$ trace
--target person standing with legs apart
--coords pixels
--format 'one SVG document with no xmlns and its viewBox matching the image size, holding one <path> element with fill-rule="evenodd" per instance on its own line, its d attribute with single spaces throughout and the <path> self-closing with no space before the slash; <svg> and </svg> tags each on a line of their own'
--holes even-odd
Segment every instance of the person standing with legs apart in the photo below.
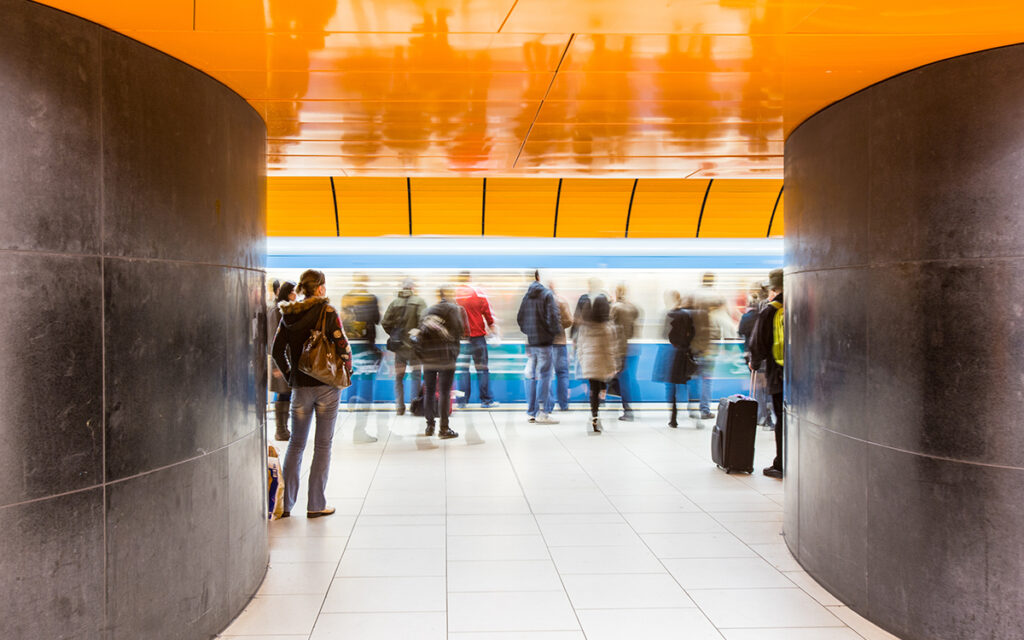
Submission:
<svg viewBox="0 0 1024 640">
<path fill-rule="evenodd" d="M 591 428 L 594 433 L 601 433 L 602 429 L 599 417 L 600 393 L 606 388 L 608 381 L 616 376 L 621 356 L 619 352 L 620 342 L 616 325 L 610 321 L 610 306 L 607 298 L 602 294 L 591 300 L 590 318 L 578 332 L 578 357 L 582 374 L 589 381 L 589 396 L 591 412 Z"/>
<path fill-rule="evenodd" d="M 405 413 L 404 377 L 408 366 L 411 378 L 411 395 L 413 399 L 419 394 L 422 377 L 422 369 L 420 364 L 415 358 L 409 338 L 409 333 L 419 325 L 426 308 L 425 301 L 415 294 L 413 279 L 406 278 L 402 284 L 402 288 L 386 310 L 381 325 L 389 335 L 386 348 L 394 353 L 395 373 L 394 390 L 396 414 L 400 416 Z"/>
<path fill-rule="evenodd" d="M 424 414 L 427 424 L 425 435 L 433 436 L 435 427 L 435 415 L 440 414 L 440 431 L 437 435 L 442 439 L 458 437 L 458 433 L 450 429 L 449 422 L 451 411 L 451 392 L 460 346 L 460 339 L 465 329 L 465 311 L 452 301 L 454 292 L 452 285 L 443 285 L 439 291 L 440 301 L 426 310 L 419 327 L 412 332 L 411 339 L 418 359 L 422 362 L 424 373 Z"/>
<path fill-rule="evenodd" d="M 569 362 L 566 335 L 566 330 L 573 326 L 573 315 L 567 300 L 555 290 L 554 283 L 549 281 L 548 286 L 555 298 L 559 311 L 561 330 L 556 333 L 552 347 L 553 359 L 553 373 L 555 380 L 556 393 L 549 392 L 548 400 L 543 410 L 550 415 L 553 410 L 556 398 L 561 411 L 569 411 Z"/>
<path fill-rule="evenodd" d="M 307 517 L 314 518 L 334 514 L 335 508 L 326 506 L 325 489 L 330 467 L 331 449 L 340 396 L 340 389 L 323 383 L 298 370 L 298 363 L 306 342 L 325 313 L 325 335 L 339 354 L 344 354 L 346 368 L 351 368 L 351 351 L 337 312 L 326 296 L 325 276 L 322 272 L 310 269 L 302 274 L 298 288 L 304 297 L 301 301 L 280 303 L 282 320 L 273 342 L 273 358 L 287 379 L 292 390 L 291 408 L 292 432 L 284 461 L 285 495 L 283 518 L 288 516 L 297 499 L 303 455 L 314 413 L 316 417 L 316 427 L 313 458 L 309 474 L 309 484 L 307 494 Z"/>
<path fill-rule="evenodd" d="M 784 389 L 784 354 L 785 348 L 783 290 L 783 269 L 775 269 L 769 273 L 769 302 L 759 313 L 753 331 L 750 348 L 751 361 L 749 365 L 752 371 L 757 371 L 765 363 L 768 391 L 771 395 L 775 419 L 776 455 L 772 465 L 763 470 L 764 475 L 777 478 L 783 478 L 784 413 L 783 409 Z"/>
<path fill-rule="evenodd" d="M 526 368 L 529 423 L 558 424 L 544 409 L 550 393 L 552 370 L 552 345 L 557 332 L 562 331 L 558 307 L 552 292 L 541 284 L 539 271 L 534 271 L 534 278 L 522 300 L 517 316 L 518 325 L 527 338 L 527 364 Z"/>
<path fill-rule="evenodd" d="M 470 272 L 464 271 L 459 274 L 460 283 L 456 292 L 456 303 L 465 310 L 467 323 L 465 335 L 468 339 L 468 348 L 476 373 L 478 384 L 480 401 L 483 408 L 494 408 L 500 405 L 494 399 L 490 388 L 487 337 L 497 333 L 497 324 L 492 314 L 489 301 L 482 289 L 475 286 L 470 282 Z M 460 387 L 464 394 L 458 404 L 463 408 L 468 402 L 471 390 L 471 377 L 468 367 L 462 377 Z"/>
<path fill-rule="evenodd" d="M 630 421 L 634 419 L 630 403 L 633 389 L 633 378 L 636 364 L 639 359 L 639 350 L 629 342 L 634 338 L 635 328 L 639 321 L 640 312 L 638 308 L 626 299 L 627 290 L 625 284 L 620 284 L 616 287 L 615 300 L 611 307 L 611 318 L 616 327 L 619 344 L 618 352 L 621 359 L 618 373 L 616 377 L 622 404 L 623 413 L 618 419 L 622 421 Z"/>
<path fill-rule="evenodd" d="M 275 301 L 268 311 L 268 347 L 270 382 L 269 390 L 275 394 L 274 410 L 275 426 L 275 441 L 288 441 L 290 437 L 288 426 L 291 396 L 291 389 L 286 378 L 272 357 L 273 340 L 281 323 L 281 312 L 278 305 L 283 302 L 290 302 L 296 300 L 295 283 L 287 281 L 282 284 L 275 280 Z"/>
</svg>

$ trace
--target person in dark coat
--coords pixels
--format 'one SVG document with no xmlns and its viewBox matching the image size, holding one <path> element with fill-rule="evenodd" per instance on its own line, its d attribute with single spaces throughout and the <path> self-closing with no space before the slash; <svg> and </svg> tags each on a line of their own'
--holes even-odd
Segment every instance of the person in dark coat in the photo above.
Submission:
<svg viewBox="0 0 1024 640">
<path fill-rule="evenodd" d="M 582 374 L 588 380 L 590 393 L 589 397 L 592 417 L 591 426 L 594 433 L 601 433 L 602 429 L 599 417 L 599 408 L 602 392 L 606 390 L 608 382 L 616 377 L 620 369 L 621 361 L 621 345 L 616 324 L 610 321 L 610 304 L 606 296 L 600 295 L 592 300 L 589 318 L 578 332 L 578 357 Z"/>
<path fill-rule="evenodd" d="M 351 352 L 338 314 L 326 296 L 325 276 L 322 272 L 310 269 L 302 274 L 298 288 L 305 297 L 300 301 L 280 303 L 282 319 L 274 339 L 272 353 L 274 360 L 288 381 L 292 391 L 291 408 L 292 430 L 284 462 L 285 493 L 283 518 L 289 516 L 297 498 L 303 456 L 314 412 L 316 417 L 316 431 L 307 498 L 307 517 L 314 518 L 333 514 L 335 509 L 326 505 L 325 491 L 330 465 L 332 443 L 340 396 L 340 389 L 323 383 L 299 370 L 297 366 L 305 343 L 319 323 L 321 314 L 325 314 L 325 335 L 345 361 L 347 367 L 351 367 Z"/>
<path fill-rule="evenodd" d="M 784 378 L 783 372 L 784 364 L 783 354 L 775 352 L 776 343 L 782 343 L 783 335 L 776 336 L 776 314 L 783 314 L 783 269 L 775 269 L 769 273 L 769 302 L 759 312 L 752 335 L 750 347 L 750 369 L 756 371 L 764 364 L 768 391 L 771 395 L 775 418 L 776 455 L 772 465 L 763 470 L 764 475 L 777 478 L 783 478 L 783 462 L 784 420 L 783 406 Z"/>
<path fill-rule="evenodd" d="M 389 335 L 387 348 L 394 352 L 394 367 L 395 371 L 394 390 L 396 414 L 402 416 L 405 412 L 404 376 L 408 367 L 412 383 L 411 394 L 413 399 L 419 394 L 422 377 L 422 367 L 416 359 L 408 339 L 410 332 L 418 327 L 426 309 L 426 305 L 422 298 L 415 294 L 413 279 L 405 279 L 396 297 L 387 308 L 381 325 Z"/>
<path fill-rule="evenodd" d="M 280 284 L 276 279 L 276 296 L 274 304 L 268 309 L 268 356 L 270 356 L 270 364 L 269 368 L 270 378 L 269 390 L 275 394 L 274 411 L 275 425 L 275 441 L 288 441 L 290 437 L 288 424 L 291 396 L 291 390 L 287 380 L 274 360 L 271 353 L 272 347 L 272 341 L 280 325 L 282 314 L 278 305 L 283 302 L 294 301 L 297 296 L 295 290 L 296 286 L 294 282 L 288 281 Z"/>
<path fill-rule="evenodd" d="M 451 393 L 457 361 L 460 350 L 460 341 L 465 329 L 465 310 L 454 302 L 454 287 L 445 284 L 439 291 L 440 301 L 426 310 L 419 327 L 412 332 L 411 338 L 418 358 L 422 364 L 424 375 L 424 414 L 426 421 L 426 436 L 433 436 L 435 427 L 435 414 L 440 413 L 440 429 L 438 436 L 443 439 L 458 437 L 458 433 L 450 429 L 449 418 L 451 411 Z"/>
<path fill-rule="evenodd" d="M 697 369 L 690 349 L 695 333 L 694 323 L 690 315 L 684 307 L 680 294 L 676 291 L 670 291 L 666 296 L 670 308 L 666 314 L 665 329 L 669 343 L 659 350 L 655 379 L 666 384 L 667 400 L 672 405 L 668 427 L 678 428 L 677 398 L 681 395 L 680 385 L 685 385 Z M 696 428 L 703 428 L 698 420 Z"/>
<path fill-rule="evenodd" d="M 758 425 L 765 425 L 767 429 L 773 429 L 771 401 L 765 382 L 764 364 L 760 369 L 754 372 L 752 376 L 752 387 L 749 394 L 758 404 Z M 737 332 L 743 338 L 745 354 L 748 365 L 750 361 L 749 349 L 757 317 L 761 307 L 759 303 L 759 293 L 755 292 L 749 296 L 747 309 L 740 319 Z"/>
<path fill-rule="evenodd" d="M 549 398 L 553 368 L 553 344 L 556 336 L 562 329 L 559 307 L 551 290 L 541 284 L 539 271 L 534 271 L 534 278 L 522 300 L 517 316 L 518 325 L 527 338 L 527 371 L 526 369 L 528 404 L 527 411 L 530 423 L 551 424 L 558 423 L 545 410 Z"/>
</svg>

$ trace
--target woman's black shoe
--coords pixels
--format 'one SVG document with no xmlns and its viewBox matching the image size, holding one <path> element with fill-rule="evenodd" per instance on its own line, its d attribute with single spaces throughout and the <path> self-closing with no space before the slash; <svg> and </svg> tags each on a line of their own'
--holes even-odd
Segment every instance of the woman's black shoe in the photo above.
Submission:
<svg viewBox="0 0 1024 640">
<path fill-rule="evenodd" d="M 459 436 L 459 434 L 447 427 L 442 427 L 438 435 L 439 439 L 446 439 L 455 438 Z"/>
<path fill-rule="evenodd" d="M 431 424 L 428 424 L 426 428 L 425 435 L 428 436 L 433 436 L 435 431 L 435 425 Z"/>
</svg>

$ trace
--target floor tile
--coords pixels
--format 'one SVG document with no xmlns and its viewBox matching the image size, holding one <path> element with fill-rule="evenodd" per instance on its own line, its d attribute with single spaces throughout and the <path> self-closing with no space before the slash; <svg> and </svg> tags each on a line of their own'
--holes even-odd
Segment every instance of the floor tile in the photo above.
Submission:
<svg viewBox="0 0 1024 640">
<path fill-rule="evenodd" d="M 721 631 L 726 640 L 864 640 L 860 635 L 848 628 L 792 628 L 776 629 L 725 629 Z"/>
<path fill-rule="evenodd" d="M 445 526 L 416 525 L 378 526 L 356 524 L 349 539 L 349 548 L 354 549 L 376 548 L 433 549 L 443 549 L 445 544 Z"/>
<path fill-rule="evenodd" d="M 824 606 L 842 606 L 843 603 L 830 593 L 809 574 L 804 571 L 790 571 L 783 574 L 790 580 Z"/>
<path fill-rule="evenodd" d="M 552 524 L 541 526 L 542 533 L 549 547 L 570 546 L 621 546 L 638 545 L 642 542 L 632 528 L 625 524 Z"/>
<path fill-rule="evenodd" d="M 234 635 L 230 636 L 222 635 L 217 636 L 217 638 L 227 638 L 231 640 L 308 640 L 308 634 L 301 635 Z"/>
<path fill-rule="evenodd" d="M 539 533 L 537 522 L 532 514 L 490 514 L 488 515 L 449 515 L 447 521 L 447 535 L 529 535 Z"/>
<path fill-rule="evenodd" d="M 581 631 L 555 631 L 547 632 L 542 631 L 538 632 L 457 632 L 448 634 L 448 640 L 587 640 Z"/>
<path fill-rule="evenodd" d="M 866 640 L 898 640 L 900 639 L 865 619 L 848 607 L 844 606 L 830 607 L 827 609 Z"/>
<path fill-rule="evenodd" d="M 517 514 L 529 514 L 530 510 L 527 501 L 522 495 L 512 497 L 508 496 L 502 497 L 459 497 L 449 496 L 447 503 L 447 514 L 452 515 Z"/>
<path fill-rule="evenodd" d="M 337 568 L 337 562 L 315 563 L 284 563 L 272 562 L 269 566 L 264 580 L 257 594 L 262 595 L 293 595 L 326 594 Z"/>
<path fill-rule="evenodd" d="M 243 635 L 307 635 L 312 631 L 323 601 L 323 595 L 266 595 L 254 597 L 239 616 L 223 632 L 224 636 Z M 288 611 L 287 615 L 281 614 Z"/>
<path fill-rule="evenodd" d="M 783 542 L 782 533 L 782 522 L 733 522 L 724 524 L 725 528 L 742 541 L 748 544 L 764 544 L 779 543 Z"/>
<path fill-rule="evenodd" d="M 792 588 L 792 581 L 761 558 L 719 558 L 707 559 L 668 559 L 662 560 L 665 566 L 684 589 L 755 588 Z"/>
<path fill-rule="evenodd" d="M 448 592 L 510 591 L 555 591 L 563 589 L 561 580 L 551 560 L 537 561 L 448 561 Z"/>
<path fill-rule="evenodd" d="M 628 638 L 648 640 L 721 640 L 722 637 L 712 624 L 698 609 L 641 609 L 621 610 L 613 609 L 580 611 L 579 615 L 587 640 L 622 640 Z"/>
<path fill-rule="evenodd" d="M 764 544 L 754 544 L 748 545 L 751 549 L 781 571 L 797 571 L 803 569 L 792 555 L 784 542 Z"/>
<path fill-rule="evenodd" d="M 705 513 L 641 513 L 624 515 L 627 521 L 637 533 L 711 533 L 722 532 L 726 530 L 721 524 Z"/>
<path fill-rule="evenodd" d="M 323 611 L 328 613 L 415 612 L 446 611 L 445 577 L 375 577 L 373 578 L 337 578 L 331 585 L 323 606 Z"/>
<path fill-rule="evenodd" d="M 756 557 L 755 552 L 731 534 L 727 533 L 693 533 L 671 534 L 642 534 L 642 539 L 659 558 L 729 558 Z"/>
<path fill-rule="evenodd" d="M 347 537 L 312 537 L 304 538 L 277 537 L 269 539 L 270 563 L 305 563 L 337 562 L 344 550 L 348 541 Z"/>
<path fill-rule="evenodd" d="M 564 575 L 572 574 L 643 573 L 658 573 L 666 570 L 657 558 L 644 546 L 616 546 L 614 547 L 559 547 L 550 549 L 552 557 L 559 572 Z"/>
<path fill-rule="evenodd" d="M 399 638 L 414 638 L 418 640 L 446 640 L 445 613 L 324 613 L 320 617 L 309 640 L 393 640 Z"/>
<path fill-rule="evenodd" d="M 580 625 L 564 591 L 545 592 L 465 593 L 454 593 L 449 595 L 448 631 L 533 631 L 578 630 Z"/>
<path fill-rule="evenodd" d="M 348 549 L 342 558 L 336 576 L 340 577 L 389 577 L 398 576 L 413 577 L 446 575 L 444 551 L 432 549 Z"/>
<path fill-rule="evenodd" d="M 355 523 L 357 516 L 337 514 L 331 516 L 311 519 L 299 515 L 270 522 L 268 528 L 269 537 L 347 537 Z"/>
<path fill-rule="evenodd" d="M 551 556 L 541 535 L 486 535 L 456 536 L 448 535 L 447 552 L 449 561 L 546 560 Z"/>
<path fill-rule="evenodd" d="M 843 626 L 844 623 L 800 589 L 729 589 L 701 590 L 691 589 L 687 592 L 707 616 L 720 628 L 822 627 Z"/>
<path fill-rule="evenodd" d="M 562 577 L 567 592 L 574 607 L 578 611 L 584 609 L 678 608 L 687 608 L 696 606 L 669 573 L 655 574 L 568 575 Z"/>
<path fill-rule="evenodd" d="M 613 496 L 609 498 L 615 507 L 624 514 L 631 513 L 662 513 L 695 512 L 700 509 L 686 498 L 680 495 L 639 495 L 630 495 L 628 496 Z"/>
</svg>

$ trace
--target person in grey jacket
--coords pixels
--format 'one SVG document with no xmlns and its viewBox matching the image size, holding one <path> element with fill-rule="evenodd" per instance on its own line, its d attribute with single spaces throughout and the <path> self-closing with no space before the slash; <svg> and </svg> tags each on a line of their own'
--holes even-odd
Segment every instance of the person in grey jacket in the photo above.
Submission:
<svg viewBox="0 0 1024 640">
<path fill-rule="evenodd" d="M 422 367 L 416 359 L 408 339 L 411 331 L 419 326 L 426 309 L 426 305 L 423 299 L 415 294 L 413 279 L 406 278 L 402 284 L 402 288 L 386 310 L 381 326 L 389 334 L 387 349 L 394 352 L 394 367 L 395 371 L 394 390 L 396 414 L 402 416 L 405 412 L 404 376 L 408 367 L 412 384 L 411 395 L 414 399 L 419 394 L 422 378 Z"/>
<path fill-rule="evenodd" d="M 541 284 L 539 271 L 534 271 L 534 278 L 522 300 L 517 316 L 518 325 L 527 338 L 527 366 L 526 370 L 528 405 L 527 411 L 530 423 L 553 424 L 557 423 L 545 410 L 550 392 L 553 366 L 553 344 L 557 333 L 562 331 L 562 327 L 558 305 L 551 290 Z"/>
</svg>

